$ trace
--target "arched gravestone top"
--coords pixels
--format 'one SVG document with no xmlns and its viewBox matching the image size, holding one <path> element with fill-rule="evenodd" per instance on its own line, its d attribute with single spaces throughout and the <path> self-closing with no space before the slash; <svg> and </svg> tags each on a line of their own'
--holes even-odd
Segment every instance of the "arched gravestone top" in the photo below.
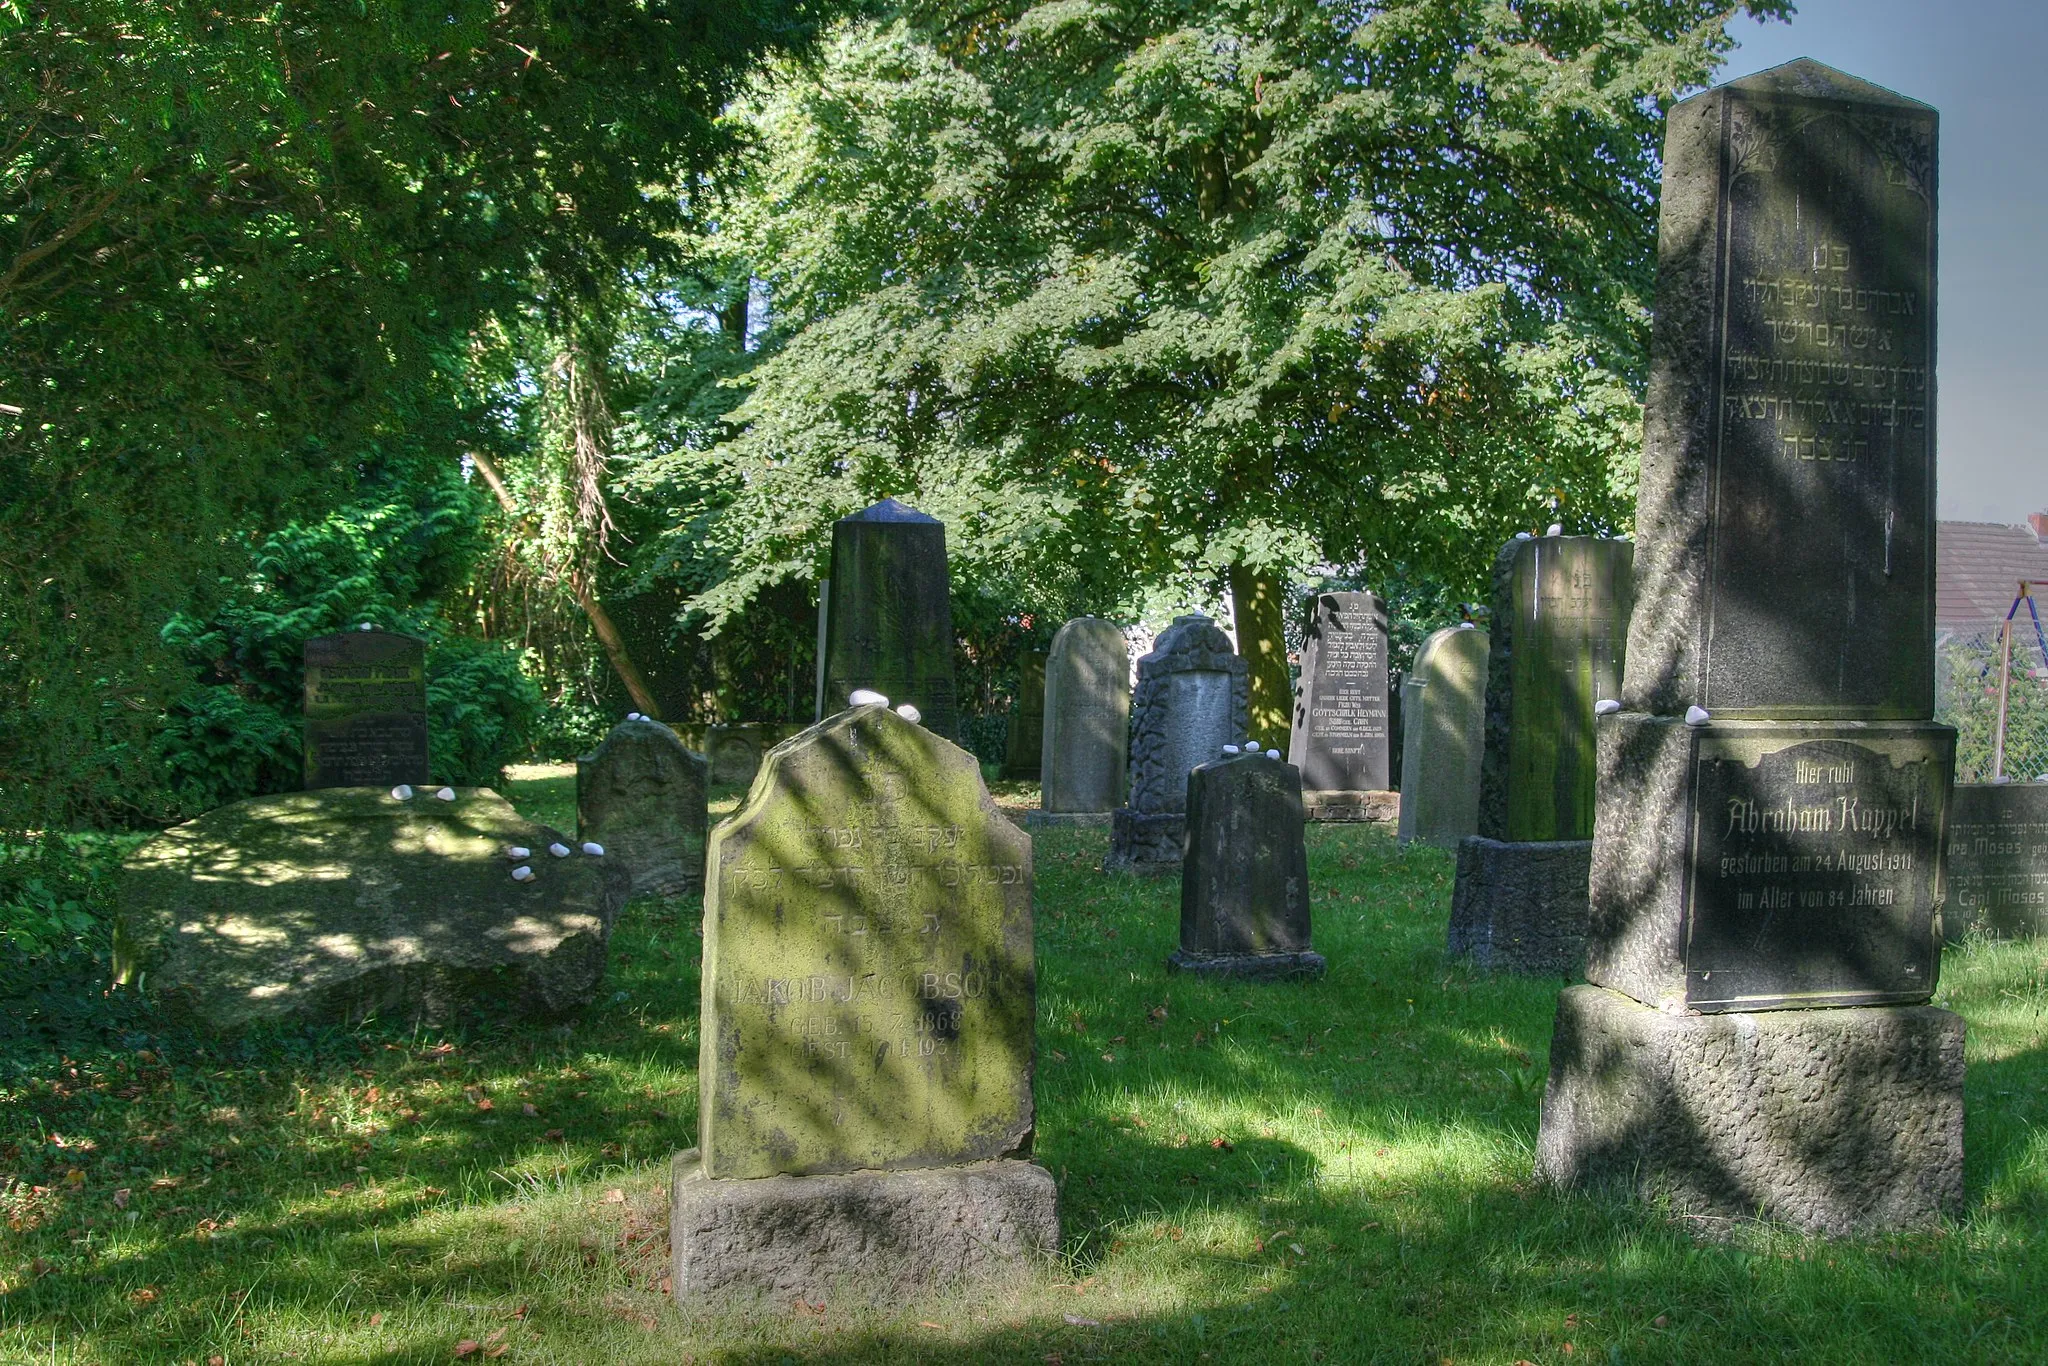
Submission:
<svg viewBox="0 0 2048 1366">
<path fill-rule="evenodd" d="M 1222 745 L 1242 740 L 1248 733 L 1249 688 L 1247 664 L 1233 649 L 1228 636 L 1208 616 L 1198 613 L 1178 617 L 1139 661 L 1131 742 L 1128 808 L 1140 814 L 1176 814 L 1185 811 L 1187 775 L 1193 768 L 1218 756 Z"/>
<path fill-rule="evenodd" d="M 430 781 L 424 641 L 403 634 L 374 629 L 345 631 L 308 639 L 304 646 L 304 755 L 306 788 L 424 786 Z"/>
<path fill-rule="evenodd" d="M 1320 972 L 1323 963 L 1311 955 L 1310 893 L 1304 838 L 1305 820 L 1300 773 L 1293 765 L 1255 753 L 1220 759 L 1195 767 L 1188 779 L 1188 847 L 1182 870 L 1181 942 L 1171 965 L 1199 970 L 1204 959 L 1285 959 L 1271 965 L 1271 976 Z M 1239 963 L 1236 970 L 1256 975 L 1256 964 Z"/>
<path fill-rule="evenodd" d="M 1594 705 L 1618 697 L 1632 601 L 1631 543 L 1592 536 L 1546 536 L 1509 540 L 1495 562 L 1485 734 L 1478 834 L 1490 839 L 1515 842 L 1584 841 L 1593 833 L 1596 769 Z"/>
<path fill-rule="evenodd" d="M 867 688 L 887 696 L 893 704 L 914 703 L 927 728 L 950 739 L 958 733 L 949 573 L 943 523 L 890 498 L 834 523 L 832 565 L 826 625 L 825 704 L 840 704 L 854 691 Z"/>
<path fill-rule="evenodd" d="M 1700 93 L 1674 107 L 1667 124 L 1655 317 L 1637 520 L 1636 600 L 1623 701 L 1629 711 L 1677 717 L 1696 704 L 1721 719 L 1924 719 L 1932 714 L 1935 491 L 1936 118 L 1934 109 L 1806 59 Z"/>
<path fill-rule="evenodd" d="M 993 805 L 973 755 L 875 703 L 832 716 L 771 750 L 742 808 L 711 833 L 702 976 L 700 1145 L 704 1172 L 713 1178 L 931 1167 L 1004 1157 L 1027 1144 L 1033 1124 L 1034 973 L 1031 840 Z"/>
<path fill-rule="evenodd" d="M 1489 647 L 1489 634 L 1469 624 L 1434 631 L 1418 650 L 1413 668 L 1404 683 L 1402 797 L 1399 821 L 1399 837 L 1453 849 L 1461 838 L 1477 833 L 1481 765 L 1484 745 Z"/>
<path fill-rule="evenodd" d="M 596 750 L 576 760 L 579 839 L 598 843 L 631 873 L 633 894 L 677 895 L 702 889 L 707 820 L 706 795 L 709 768 L 705 757 L 688 749 L 668 726 L 648 718 L 616 724 Z"/>
<path fill-rule="evenodd" d="M 1068 620 L 1055 636 L 1046 666 L 1044 730 L 1041 753 L 1042 810 L 1051 813 L 1108 813 L 1123 803 L 1131 698 L 1129 650 L 1120 629 L 1111 621 L 1091 616 Z"/>
<path fill-rule="evenodd" d="M 1310 791 L 1384 791 L 1390 787 L 1391 716 L 1388 670 L 1388 623 L 1384 602 L 1369 591 L 1319 594 L 1308 630 L 1290 740 L 1289 762 L 1300 769 L 1303 787 Z"/>
</svg>

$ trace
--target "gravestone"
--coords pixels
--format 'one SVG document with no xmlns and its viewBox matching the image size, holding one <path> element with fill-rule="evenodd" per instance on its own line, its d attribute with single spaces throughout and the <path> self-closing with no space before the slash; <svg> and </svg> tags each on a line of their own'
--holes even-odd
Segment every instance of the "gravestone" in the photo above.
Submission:
<svg viewBox="0 0 2048 1366">
<path fill-rule="evenodd" d="M 716 724 L 708 728 L 705 742 L 710 781 L 715 785 L 746 788 L 751 785 L 766 752 L 796 728 L 782 724 L 753 722 Z"/>
<path fill-rule="evenodd" d="M 1477 833 L 1481 765 L 1484 743 L 1489 640 L 1486 632 L 1466 623 L 1432 633 L 1418 650 L 1413 667 L 1403 685 L 1403 762 L 1399 838 L 1454 849 L 1461 840 Z"/>
<path fill-rule="evenodd" d="M 1632 545 L 1625 541 L 1589 536 L 1520 536 L 1504 544 L 1495 561 L 1477 834 L 1460 840 L 1449 937 L 1450 951 L 1484 968 L 1543 974 L 1575 974 L 1583 961 L 1596 768 L 1594 703 L 1618 696 L 1630 613 Z"/>
<path fill-rule="evenodd" d="M 1387 615 L 1383 601 L 1369 591 L 1320 594 L 1307 633 L 1289 745 L 1289 761 L 1300 770 L 1310 820 L 1392 819 L 1399 805 L 1392 778 L 1392 710 L 1389 691 Z"/>
<path fill-rule="evenodd" d="M 997 1274 L 1057 1245 L 1055 1194 L 1050 1175 L 1025 1160 L 1033 1130 L 1034 973 L 1031 840 L 994 807 L 972 754 L 875 703 L 832 716 L 772 750 L 743 807 L 711 834 L 703 951 L 699 1147 L 676 1158 L 672 1223 L 675 1293 L 680 1302 L 751 1294 L 781 1301 L 859 1284 L 866 1292 L 891 1293 L 955 1277 Z"/>
<path fill-rule="evenodd" d="M 1026 650 L 1019 656 L 1019 691 L 1009 719 L 1003 775 L 1012 779 L 1036 779 L 1041 777 L 1047 652 L 1039 650 Z"/>
<path fill-rule="evenodd" d="M 567 837 L 523 817 L 502 797 L 486 788 L 447 789 L 447 800 L 422 791 L 402 799 L 387 789 L 356 787 L 282 794 L 233 802 L 151 838 L 124 861 L 113 947 L 116 980 L 141 989 L 170 1014 L 225 1032 L 263 1023 L 354 1025 L 372 1017 L 392 1026 L 453 1022 L 474 1011 L 490 1018 L 560 1018 L 590 1003 L 603 983 L 609 933 L 629 890 L 629 874 L 607 857 L 547 854 Z"/>
<path fill-rule="evenodd" d="M 1962 1020 L 1925 1003 L 1936 985 L 1955 732 L 1932 722 L 1932 412 L 1936 115 L 1932 109 L 1807 60 L 1721 86 L 1673 107 L 1667 126 L 1653 365 L 1637 520 L 1645 579 L 1616 710 L 1602 716 L 1586 980 L 1562 994 L 1539 1139 L 1538 1174 L 1557 1185 L 1621 1187 L 1715 1218 L 1773 1217 L 1816 1232 L 1861 1234 L 1932 1223 L 1959 1210 L 1962 1197 Z"/>
<path fill-rule="evenodd" d="M 643 717 L 616 724 L 596 750 L 575 760 L 579 840 L 598 844 L 631 873 L 633 894 L 680 895 L 703 890 L 707 825 L 706 789 L 709 769 L 705 757 L 688 749 L 668 725 Z"/>
<path fill-rule="evenodd" d="M 2000 938 L 2037 938 L 2048 932 L 2048 782 L 1989 784 L 1958 784 L 1954 786 L 1948 826 L 1946 875 L 1947 901 L 1943 915 L 1946 936 L 1952 943 L 1972 930 Z"/>
<path fill-rule="evenodd" d="M 1044 729 L 1041 750 L 1041 810 L 1026 818 L 1030 826 L 1108 824 L 1111 812 L 1123 804 L 1131 705 L 1130 658 L 1121 630 L 1113 623 L 1094 616 L 1067 621 L 1055 636 L 1046 664 Z"/>
<path fill-rule="evenodd" d="M 822 708 L 865 688 L 888 697 L 893 705 L 914 704 L 927 728 L 951 740 L 958 735 L 949 573 L 944 528 L 937 520 L 890 498 L 834 523 L 832 570 L 825 618 L 826 662 Z"/>
<path fill-rule="evenodd" d="M 382 630 L 358 630 L 310 638 L 304 645 L 304 751 L 306 788 L 424 786 L 430 779 L 423 640 Z"/>
<path fill-rule="evenodd" d="M 1248 665 L 1233 650 L 1228 636 L 1206 615 L 1196 613 L 1178 617 L 1138 662 L 1126 803 L 1113 813 L 1111 845 L 1104 870 L 1150 875 L 1169 874 L 1180 868 L 1186 826 L 1187 773 L 1221 752 L 1222 745 L 1243 740 L 1248 733 L 1249 693 Z"/>
<path fill-rule="evenodd" d="M 1326 960 L 1311 949 L 1310 896 L 1305 848 L 1301 774 L 1293 765 L 1254 752 L 1228 756 L 1197 767 L 1189 774 L 1187 806 L 1188 836 L 1182 879 L 1180 946 L 1168 960 L 1168 969 L 1199 974 L 1264 980 L 1323 975 Z"/>
</svg>

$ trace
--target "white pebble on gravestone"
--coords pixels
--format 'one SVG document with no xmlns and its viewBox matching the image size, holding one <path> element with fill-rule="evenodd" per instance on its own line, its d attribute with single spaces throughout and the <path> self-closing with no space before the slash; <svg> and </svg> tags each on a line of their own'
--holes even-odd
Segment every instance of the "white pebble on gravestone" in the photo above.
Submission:
<svg viewBox="0 0 2048 1366">
<path fill-rule="evenodd" d="M 1533 538 L 1531 534 L 1525 531 L 1516 533 L 1514 539 L 1518 541 L 1525 541 Z"/>
<path fill-rule="evenodd" d="M 604 848 L 601 844 L 594 842 L 584 842 L 581 847 L 582 851 L 585 855 L 596 857 L 602 857 L 605 852 Z"/>
<path fill-rule="evenodd" d="M 854 689 L 848 696 L 848 703 L 849 707 L 877 704 L 885 707 L 889 705 L 889 699 L 881 693 L 868 689 Z"/>
<path fill-rule="evenodd" d="M 1266 749 L 1265 756 L 1270 759 L 1277 760 L 1281 758 L 1280 750 L 1275 749 Z"/>
<path fill-rule="evenodd" d="M 895 709 L 898 715 L 913 724 L 921 722 L 921 713 L 913 704 L 905 703 Z"/>
<path fill-rule="evenodd" d="M 1223 754 L 1227 756 L 1238 755 L 1241 751 L 1240 746 L 1233 744 L 1225 744 L 1222 748 Z"/>
<path fill-rule="evenodd" d="M 359 625 L 358 630 L 364 632 L 372 631 L 373 627 L 371 623 L 365 622 Z"/>
<path fill-rule="evenodd" d="M 1559 536 L 1563 534 L 1563 528 L 1561 523 L 1553 523 L 1547 528 L 1545 536 Z"/>
<path fill-rule="evenodd" d="M 1710 720 L 1710 713 L 1705 709 L 1696 705 L 1689 706 L 1685 714 L 1685 723 L 1689 726 L 1697 727 L 1706 725 Z"/>
<path fill-rule="evenodd" d="M 512 869 L 511 876 L 516 881 L 525 882 L 534 880 L 535 875 L 530 866 L 521 865 Z"/>
<path fill-rule="evenodd" d="M 511 846 L 505 851 L 508 858 L 514 861 L 523 860 L 531 856 L 531 850 L 521 846 Z"/>
<path fill-rule="evenodd" d="M 414 794 L 414 790 L 410 785 L 400 784 L 391 789 L 390 794 L 393 799 L 400 801 L 408 801 Z"/>
<path fill-rule="evenodd" d="M 567 846 L 558 842 L 550 844 L 548 851 L 552 856 L 559 858 L 568 857 L 572 852 Z"/>
<path fill-rule="evenodd" d="M 1616 699 L 1601 699 L 1595 702 L 1594 713 L 1600 716 L 1615 714 L 1622 710 L 1622 704 Z"/>
<path fill-rule="evenodd" d="M 445 786 L 435 792 L 434 796 L 441 801 L 452 802 L 457 799 L 457 794 L 452 787 Z"/>
</svg>

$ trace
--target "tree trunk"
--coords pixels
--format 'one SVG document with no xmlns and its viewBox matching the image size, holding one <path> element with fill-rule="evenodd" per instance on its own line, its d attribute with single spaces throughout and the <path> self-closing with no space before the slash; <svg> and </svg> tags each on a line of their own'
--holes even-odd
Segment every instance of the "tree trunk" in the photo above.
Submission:
<svg viewBox="0 0 2048 1366">
<path fill-rule="evenodd" d="M 570 580 L 571 591 L 590 623 L 609 662 L 641 712 L 654 719 L 660 719 L 660 708 L 645 678 L 631 659 L 623 638 L 591 588 L 579 575 L 571 574 Z M 508 515 L 525 520 L 495 464 L 481 452 L 469 452 L 472 463 Z"/>
<path fill-rule="evenodd" d="M 1250 667 L 1250 735 L 1260 746 L 1287 752 L 1291 727 L 1293 691 L 1285 648 L 1283 598 L 1286 581 L 1273 571 L 1254 571 L 1241 564 L 1230 566 L 1229 583 L 1239 652 Z"/>
</svg>

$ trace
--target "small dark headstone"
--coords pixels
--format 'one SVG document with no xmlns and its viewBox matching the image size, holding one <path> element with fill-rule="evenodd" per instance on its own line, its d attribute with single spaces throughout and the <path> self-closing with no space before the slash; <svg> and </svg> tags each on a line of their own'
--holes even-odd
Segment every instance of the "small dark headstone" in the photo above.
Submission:
<svg viewBox="0 0 2048 1366">
<path fill-rule="evenodd" d="M 1248 732 L 1249 694 L 1248 667 L 1213 620 L 1199 613 L 1181 616 L 1156 639 L 1153 650 L 1138 660 L 1138 682 L 1134 700 L 1127 804 L 1114 813 L 1111 846 L 1104 869 L 1145 874 L 1171 873 L 1179 868 L 1183 849 L 1188 772 L 1220 754 L 1222 745 L 1242 741 Z"/>
<path fill-rule="evenodd" d="M 430 779 L 423 640 L 382 630 L 359 630 L 311 638 L 304 645 L 304 747 L 306 788 L 424 786 Z"/>
<path fill-rule="evenodd" d="M 1010 714 L 1003 776 L 1013 779 L 1035 779 L 1041 776 L 1047 654 L 1041 650 L 1026 650 L 1019 656 L 1019 693 Z"/>
<path fill-rule="evenodd" d="M 1181 971 L 1262 979 L 1321 975 L 1325 960 L 1311 949 L 1310 903 L 1300 773 L 1293 765 L 1261 755 L 1245 753 L 1198 766 L 1188 775 L 1187 852 L 1182 872 L 1181 943 L 1167 965 Z"/>
<path fill-rule="evenodd" d="M 702 890 L 707 824 L 706 790 L 709 767 L 705 757 L 688 749 L 667 725 L 645 718 L 618 723 L 595 751 L 576 760 L 579 839 L 596 843 L 631 873 L 633 894 L 679 895 Z"/>
<path fill-rule="evenodd" d="M 1947 901 L 1943 917 L 1947 936 L 1952 942 L 1973 929 L 1996 937 L 2033 938 L 2048 934 L 2048 782 L 1955 785 L 1949 817 L 1947 851 Z"/>
<path fill-rule="evenodd" d="M 709 766 L 710 781 L 715 785 L 747 787 L 752 783 L 766 752 L 800 727 L 771 723 L 723 723 L 710 726 L 706 732 L 705 753 Z"/>
<path fill-rule="evenodd" d="M 1387 616 L 1383 602 L 1370 592 L 1320 594 L 1308 631 L 1290 738 L 1289 761 L 1300 770 L 1304 789 L 1313 792 L 1387 791 L 1392 789 Z"/>
<path fill-rule="evenodd" d="M 914 704 L 926 728 L 951 740 L 959 735 L 949 577 L 944 527 L 940 522 L 893 499 L 887 499 L 835 523 L 826 625 L 825 711 L 844 706 L 852 691 L 868 689 L 889 697 L 891 705 Z"/>
</svg>

